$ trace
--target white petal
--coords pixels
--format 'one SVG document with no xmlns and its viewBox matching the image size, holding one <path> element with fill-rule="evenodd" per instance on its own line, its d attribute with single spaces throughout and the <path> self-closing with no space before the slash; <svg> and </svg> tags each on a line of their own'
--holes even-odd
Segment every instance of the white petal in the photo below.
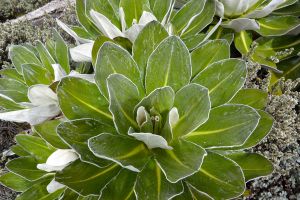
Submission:
<svg viewBox="0 0 300 200">
<path fill-rule="evenodd" d="M 34 85 L 29 88 L 28 91 L 28 98 L 32 103 L 32 104 L 36 106 L 53 104 L 57 104 L 58 101 L 57 96 L 48 85 L 38 84 L 39 85 Z"/>
<path fill-rule="evenodd" d="M 95 24 L 100 30 L 103 34 L 111 39 L 113 39 L 116 37 L 124 37 L 123 33 L 113 24 L 112 23 L 109 19 L 100 13 L 97 12 L 93 10 L 91 10 L 90 14 Z"/>
<path fill-rule="evenodd" d="M 75 32 L 65 24 L 58 19 L 56 19 L 57 24 L 65 31 L 70 35 L 79 43 L 89 43 L 94 41 L 87 39 L 79 37 L 76 32 Z"/>
<path fill-rule="evenodd" d="M 56 166 L 48 165 L 44 163 L 43 164 L 39 164 L 37 165 L 37 169 L 39 169 L 47 172 L 51 172 L 60 171 L 64 169 L 67 165 L 63 166 Z"/>
<path fill-rule="evenodd" d="M 140 32 L 144 27 L 143 25 L 135 24 L 133 25 L 129 28 L 129 29 L 125 31 L 125 35 L 127 39 L 128 38 L 131 42 L 134 42 L 137 37 L 138 36 Z"/>
<path fill-rule="evenodd" d="M 252 12 L 246 15 L 246 17 L 251 18 L 262 18 L 270 14 L 281 4 L 286 0 L 272 0 L 270 3 L 261 9 L 259 10 L 255 10 Z"/>
<path fill-rule="evenodd" d="M 216 0 L 216 15 L 222 18 L 224 17 L 224 10 L 225 12 L 224 7 L 223 3 L 220 2 Z"/>
<path fill-rule="evenodd" d="M 179 119 L 179 115 L 178 110 L 176 107 L 173 107 L 169 113 L 169 123 L 172 127 L 177 123 Z"/>
<path fill-rule="evenodd" d="M 48 193 L 53 193 L 60 189 L 64 188 L 66 186 L 54 180 L 56 179 L 53 179 L 49 184 L 48 183 L 46 190 L 47 188 Z"/>
<path fill-rule="evenodd" d="M 69 164 L 71 162 L 79 158 L 78 157 L 78 156 L 73 150 L 69 149 L 59 149 L 57 150 L 49 156 L 46 162 L 47 165 L 59 167 L 60 166 L 65 166 Z"/>
<path fill-rule="evenodd" d="M 95 77 L 94 79 L 95 75 L 93 74 L 80 74 L 79 72 L 72 70 L 68 76 L 81 78 L 86 80 L 92 83 L 95 83 Z"/>
<path fill-rule="evenodd" d="M 21 123 L 22 123 L 26 122 L 32 125 L 36 125 L 44 122 L 56 116 L 60 113 L 60 110 L 57 104 L 49 104 L 51 105 L 46 105 L 34 107 L 29 109 L 26 109 L 15 111 L 0 113 L 0 118 L 1 120 L 10 121 Z"/>
<path fill-rule="evenodd" d="M 169 144 L 167 142 L 162 136 L 150 133 L 130 133 L 129 135 L 135 138 L 140 141 L 144 142 L 149 149 L 158 148 L 166 149 L 170 150 L 174 148 L 171 147 L 167 145 Z"/>
<path fill-rule="evenodd" d="M 60 64 L 52 64 L 52 69 L 53 67 L 55 77 L 55 81 L 59 81 L 64 77 L 67 75 L 65 71 L 61 66 Z"/>
<path fill-rule="evenodd" d="M 230 28 L 238 32 L 245 30 L 257 30 L 259 29 L 259 25 L 254 19 L 242 18 L 237 18 L 239 19 L 234 19 L 228 23 L 224 24 L 221 25 L 226 28 Z"/>
<path fill-rule="evenodd" d="M 147 110 L 146 112 L 145 107 L 141 106 L 137 109 L 137 115 L 136 120 L 139 126 L 143 126 L 141 125 L 146 121 L 147 117 Z"/>
<path fill-rule="evenodd" d="M 94 43 L 84 43 L 86 44 L 82 44 L 70 49 L 70 54 L 73 61 L 78 62 L 91 62 L 92 60 L 92 50 Z"/>
<path fill-rule="evenodd" d="M 143 11 L 141 18 L 140 16 L 139 24 L 144 26 L 153 21 L 157 21 L 156 17 L 151 13 L 149 12 Z"/>
<path fill-rule="evenodd" d="M 126 29 L 127 25 L 126 27 L 125 14 L 124 10 L 121 6 L 119 9 L 119 13 L 121 24 L 123 34 L 124 33 Z"/>
</svg>

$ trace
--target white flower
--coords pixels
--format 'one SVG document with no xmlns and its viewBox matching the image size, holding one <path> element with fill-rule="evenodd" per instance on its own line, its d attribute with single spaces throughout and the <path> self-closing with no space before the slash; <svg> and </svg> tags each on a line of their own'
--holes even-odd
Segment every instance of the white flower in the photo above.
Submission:
<svg viewBox="0 0 300 200">
<path fill-rule="evenodd" d="M 38 163 L 37 168 L 44 171 L 48 172 L 59 171 L 63 170 L 69 164 L 77 159 L 78 159 L 78 155 L 71 149 L 59 149 L 57 150 L 49 156 L 46 162 L 47 163 L 39 164 Z"/>
<path fill-rule="evenodd" d="M 58 105 L 58 101 L 57 96 L 49 87 L 50 86 L 39 84 L 41 85 L 35 85 L 30 87 L 28 91 L 28 98 L 31 103 L 19 103 L 28 108 L 20 110 L 0 113 L 0 119 L 3 120 L 17 122 L 22 123 L 26 122 L 32 125 L 36 125 L 53 118 L 60 113 L 60 109 Z"/>
</svg>

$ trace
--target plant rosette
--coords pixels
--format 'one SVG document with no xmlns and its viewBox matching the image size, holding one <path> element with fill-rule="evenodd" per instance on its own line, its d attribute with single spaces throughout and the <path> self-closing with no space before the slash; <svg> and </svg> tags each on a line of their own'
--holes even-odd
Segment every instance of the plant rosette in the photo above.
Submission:
<svg viewBox="0 0 300 200">
<path fill-rule="evenodd" d="M 63 77 L 57 86 L 56 93 L 60 108 L 65 117 L 62 121 L 57 119 L 33 126 L 33 135 L 17 135 L 17 144 L 11 150 L 21 157 L 8 162 L 6 167 L 10 172 L 0 178 L 1 183 L 23 193 L 18 196 L 17 200 L 40 199 L 193 199 L 195 196 L 204 199 L 229 199 L 242 195 L 245 189 L 245 182 L 257 177 L 269 175 L 273 170 L 272 164 L 264 157 L 255 153 L 249 153 L 243 150 L 258 144 L 269 132 L 273 123 L 272 117 L 263 110 L 266 105 L 267 93 L 254 89 L 242 89 L 245 82 L 247 69 L 244 61 L 230 58 L 230 45 L 224 40 L 208 41 L 190 53 L 184 42 L 178 36 L 169 36 L 165 28 L 160 23 L 153 21 L 145 26 L 133 43 L 133 56 L 124 48 L 112 42 L 105 42 L 99 50 L 95 64 L 95 84 L 79 77 Z"/>
<path fill-rule="evenodd" d="M 26 122 L 32 125 L 36 125 L 52 119 L 58 116 L 61 112 L 58 103 L 57 96 L 55 92 L 57 84 L 62 78 L 68 76 L 77 77 L 81 77 L 90 81 L 94 81 L 93 74 L 81 74 L 76 71 L 70 69 L 68 48 L 64 41 L 58 33 L 54 30 L 55 41 L 48 41 L 46 46 L 39 41 L 38 41 L 36 47 L 28 45 L 24 46 L 18 45 L 11 46 L 9 52 L 10 57 L 15 68 L 11 68 L 1 69 L 0 74 L 4 77 L 0 79 L 0 99 L 2 111 L 0 114 L 0 119 L 10 121 L 22 123 Z"/>
</svg>

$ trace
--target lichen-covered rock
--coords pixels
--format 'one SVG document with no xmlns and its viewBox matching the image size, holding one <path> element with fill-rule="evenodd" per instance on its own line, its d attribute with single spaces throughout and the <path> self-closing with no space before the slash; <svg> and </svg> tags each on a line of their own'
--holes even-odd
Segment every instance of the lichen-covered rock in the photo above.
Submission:
<svg viewBox="0 0 300 200">
<path fill-rule="evenodd" d="M 247 68 L 248 70 L 246 82 L 244 86 L 246 88 L 253 88 L 260 89 L 264 91 L 268 91 L 268 89 L 270 81 L 270 74 L 267 70 L 262 68 L 261 65 L 250 60 L 248 60 L 247 63 Z"/>
<path fill-rule="evenodd" d="M 278 199 L 283 200 L 287 199 L 292 200 L 300 199 L 300 130 L 300 121 L 299 108 L 300 94 L 299 89 L 300 83 L 300 79 L 293 81 L 289 80 L 280 82 L 283 94 L 279 96 L 275 95 L 270 96 L 268 105 L 266 109 L 274 118 L 275 120 L 274 126 L 270 134 L 266 137 L 262 143 L 252 150 L 256 152 L 261 153 L 273 162 L 275 169 L 272 175 L 252 181 L 249 185 L 252 195 L 248 198 L 253 199 Z"/>
<path fill-rule="evenodd" d="M 29 12 L 51 1 L 52 0 L 1 0 L 0 3 L 0 22 L 3 22 L 9 19 L 15 18 L 19 16 Z"/>
</svg>

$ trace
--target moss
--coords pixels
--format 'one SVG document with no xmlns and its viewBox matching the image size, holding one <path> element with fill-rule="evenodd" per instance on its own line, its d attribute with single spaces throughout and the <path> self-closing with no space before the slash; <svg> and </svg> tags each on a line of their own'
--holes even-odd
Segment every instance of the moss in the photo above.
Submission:
<svg viewBox="0 0 300 200">
<path fill-rule="evenodd" d="M 51 1 L 52 0 L 1 0 L 0 3 L 0 21 L 3 22 L 9 19 L 15 18 L 19 16 L 29 12 Z"/>
<path fill-rule="evenodd" d="M 54 28 L 58 29 L 61 32 L 65 39 L 71 40 L 69 36 L 64 32 L 60 30 L 55 21 L 55 17 L 47 15 L 45 17 L 37 21 L 33 22 L 28 21 L 12 24 L 8 22 L 1 24 L 0 25 L 0 66 L 9 64 L 8 51 L 9 45 L 15 44 L 28 43 L 34 44 L 38 40 L 45 42 L 47 38 L 51 38 L 51 30 Z M 69 6 L 64 12 L 64 14 L 61 18 L 61 20 L 69 24 L 77 24 L 76 19 L 75 12 L 73 7 Z"/>
</svg>

